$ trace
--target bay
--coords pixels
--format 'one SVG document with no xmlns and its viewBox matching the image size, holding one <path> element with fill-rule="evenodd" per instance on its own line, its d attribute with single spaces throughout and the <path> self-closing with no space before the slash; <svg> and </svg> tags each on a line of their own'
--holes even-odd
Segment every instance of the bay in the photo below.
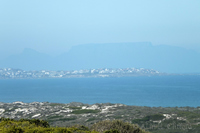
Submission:
<svg viewBox="0 0 200 133">
<path fill-rule="evenodd" d="M 187 106 L 195 107 L 200 106 L 200 75 L 178 75 L 176 76 L 153 76 L 149 77 L 145 76 L 137 77 L 127 77 L 105 78 L 69 78 L 47 79 L 14 79 L 0 80 L 0 102 L 13 102 L 17 101 L 28 102 L 47 102 L 62 103 L 79 102 L 91 104 L 98 103 L 120 103 L 128 105 L 145 106 L 156 107 L 160 106 L 164 107 Z"/>
</svg>

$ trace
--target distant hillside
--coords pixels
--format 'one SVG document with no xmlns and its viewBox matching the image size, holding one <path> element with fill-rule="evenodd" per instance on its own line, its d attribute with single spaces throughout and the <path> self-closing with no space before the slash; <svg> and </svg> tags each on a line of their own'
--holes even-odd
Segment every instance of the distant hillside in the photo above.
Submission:
<svg viewBox="0 0 200 133">
<path fill-rule="evenodd" d="M 7 67 L 24 69 L 25 70 L 43 70 L 41 69 L 50 70 L 70 70 L 98 68 L 125 68 L 132 67 L 139 68 L 154 69 L 162 72 L 175 73 L 191 73 L 200 72 L 199 61 L 200 57 L 200 53 L 182 48 L 171 46 L 164 45 L 154 46 L 147 42 L 143 42 L 139 43 L 120 43 L 98 44 L 90 44 L 80 45 L 72 47 L 69 51 L 61 55 L 54 58 L 39 52 L 29 49 L 25 49 L 22 53 L 18 55 L 14 55 L 0 62 L 0 67 L 3 68 Z"/>
<path fill-rule="evenodd" d="M 50 65 L 53 60 L 54 59 L 47 55 L 46 54 L 40 53 L 32 49 L 24 49 L 24 50 L 21 54 L 13 55 L 4 60 L 0 62 L 0 66 L 5 68 L 7 67 L 23 69 L 28 70 L 39 70 L 45 68 Z"/>
</svg>

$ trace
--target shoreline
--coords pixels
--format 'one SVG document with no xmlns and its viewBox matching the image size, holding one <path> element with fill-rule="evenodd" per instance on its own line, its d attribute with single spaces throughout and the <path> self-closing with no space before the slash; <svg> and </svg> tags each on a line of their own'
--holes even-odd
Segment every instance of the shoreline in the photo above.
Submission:
<svg viewBox="0 0 200 133">
<path fill-rule="evenodd" d="M 68 104 L 66 105 L 71 104 L 75 104 L 86 105 L 90 105 L 90 106 L 98 104 L 111 104 L 122 105 L 127 106 L 142 107 L 157 108 L 189 108 L 187 107 L 192 108 L 200 108 L 200 104 L 199 106 L 188 106 L 190 105 L 186 106 L 148 106 L 136 105 L 132 105 L 121 103 L 113 103 L 109 102 L 101 103 L 91 103 L 75 102 L 75 101 L 67 103 L 57 102 L 40 101 L 25 102 L 21 101 L 8 102 L 4 102 L 0 101 L 0 104 L 14 104 L 18 103 L 25 104 L 32 104 L 39 103 L 43 104 L 47 103 L 54 104 L 64 104 L 62 105 Z"/>
<path fill-rule="evenodd" d="M 188 126 L 193 129 L 200 124 L 200 117 L 200 107 L 157 107 L 135 106 L 131 106 L 122 104 L 102 103 L 90 104 L 86 104 L 78 102 L 73 102 L 66 104 L 59 103 L 41 102 L 24 103 L 24 102 L 17 101 L 12 103 L 4 103 L 0 102 L 0 117 L 15 119 L 17 120 L 22 119 L 37 119 L 44 120 L 48 121 L 50 125 L 55 127 L 58 126 L 62 127 L 67 126 L 71 126 L 76 124 L 83 125 L 88 127 L 93 124 L 103 120 L 120 120 L 134 124 L 136 124 L 145 129 L 152 131 L 169 130 L 169 127 L 173 128 L 173 124 L 179 125 L 186 124 L 182 126 Z M 154 128 L 150 128 L 153 124 Z"/>
</svg>

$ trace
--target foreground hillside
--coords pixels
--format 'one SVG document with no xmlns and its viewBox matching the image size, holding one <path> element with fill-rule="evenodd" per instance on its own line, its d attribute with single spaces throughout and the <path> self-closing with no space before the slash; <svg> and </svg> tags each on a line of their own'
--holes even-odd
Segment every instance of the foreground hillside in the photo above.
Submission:
<svg viewBox="0 0 200 133">
<path fill-rule="evenodd" d="M 141 128 L 154 133 L 169 133 L 167 132 L 176 133 L 187 133 L 191 132 L 193 133 L 198 132 L 200 128 L 199 123 L 200 125 L 200 107 L 195 108 L 191 107 L 165 107 L 167 108 L 159 107 L 149 107 L 129 106 L 121 104 L 114 104 L 108 103 L 98 104 L 88 105 L 90 104 L 76 103 L 62 104 L 58 103 L 38 102 L 29 103 L 17 102 L 12 103 L 0 103 L 0 117 L 9 118 L 17 120 L 24 118 L 25 119 L 38 119 L 47 121 L 51 126 L 56 127 L 56 126 L 61 127 L 72 126 L 77 125 L 82 125 L 88 127 L 92 127 L 92 125 L 101 121 L 108 120 L 112 121 L 118 119 L 116 120 L 121 120 L 133 124 L 138 124 Z"/>
<path fill-rule="evenodd" d="M 48 123 L 48 122 L 42 120 L 36 119 L 23 119 L 17 120 L 1 118 L 0 125 L 0 132 L 3 133 L 149 133 L 141 129 L 136 125 L 131 124 L 121 121 L 117 120 L 113 121 L 104 121 L 94 124 L 89 128 L 84 126 L 79 125 L 75 125 L 70 127 L 50 127 Z"/>
</svg>

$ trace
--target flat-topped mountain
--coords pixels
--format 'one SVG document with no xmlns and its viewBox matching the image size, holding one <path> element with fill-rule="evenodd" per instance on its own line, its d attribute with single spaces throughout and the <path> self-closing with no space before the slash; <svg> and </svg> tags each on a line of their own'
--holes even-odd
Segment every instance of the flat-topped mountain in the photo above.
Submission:
<svg viewBox="0 0 200 133">
<path fill-rule="evenodd" d="M 162 72 L 173 73 L 193 73 L 200 72 L 199 62 L 200 54 L 198 52 L 178 47 L 163 45 L 154 46 L 148 42 L 142 42 L 140 43 L 120 43 L 98 44 L 92 44 L 78 45 L 71 48 L 68 52 L 64 53 L 59 56 L 55 57 L 51 57 L 45 54 L 29 49 L 25 49 L 22 53 L 18 55 L 14 55 L 0 62 L 0 68 L 7 68 L 9 67 L 14 68 L 20 68 L 26 70 L 43 70 L 41 69 L 50 70 L 75 70 L 95 68 L 128 68 L 132 67 L 139 68 L 145 68 L 157 70 Z"/>
</svg>

